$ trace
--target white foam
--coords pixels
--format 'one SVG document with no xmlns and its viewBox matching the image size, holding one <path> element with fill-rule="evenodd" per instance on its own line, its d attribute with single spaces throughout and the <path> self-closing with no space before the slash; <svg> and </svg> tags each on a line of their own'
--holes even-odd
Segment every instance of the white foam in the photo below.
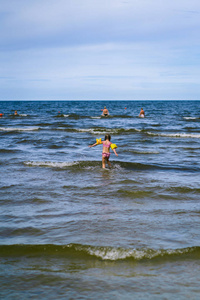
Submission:
<svg viewBox="0 0 200 300">
<path fill-rule="evenodd" d="M 20 116 L 24 117 L 29 115 L 25 114 L 19 114 L 19 116 Z"/>
<path fill-rule="evenodd" d="M 93 119 L 101 119 L 101 117 L 90 117 Z"/>
<path fill-rule="evenodd" d="M 105 248 L 97 249 L 99 248 L 94 249 L 90 248 L 89 247 L 88 252 L 91 256 L 92 255 L 99 257 L 104 260 L 116 260 L 129 258 L 131 257 L 135 259 L 140 260 L 144 258 L 149 258 L 149 259 L 161 254 L 162 254 L 162 251 L 158 250 L 156 251 L 138 250 L 134 249 L 130 249 L 124 250 L 126 249 L 112 248 Z"/>
<path fill-rule="evenodd" d="M 200 134 L 195 134 L 179 133 L 170 134 L 166 133 L 157 133 L 147 132 L 147 134 L 155 136 L 169 137 L 173 137 L 178 138 L 176 137 L 185 138 L 200 138 Z"/>
<path fill-rule="evenodd" d="M 141 250 L 135 249 L 130 249 L 110 248 L 105 247 L 101 248 L 95 248 L 89 247 L 87 251 L 90 255 L 94 255 L 104 260 L 116 260 L 129 258 L 133 258 L 137 260 L 146 259 L 151 259 L 156 257 L 159 256 L 171 255 L 182 254 L 189 252 L 190 250 L 189 248 L 183 249 L 166 249 L 168 250 L 160 249 L 156 250 L 150 249 L 139 249 Z"/>
<path fill-rule="evenodd" d="M 194 120 L 199 118 L 196 117 L 183 117 L 184 119 L 189 120 Z"/>
<path fill-rule="evenodd" d="M 69 117 L 69 115 L 64 114 L 64 117 Z"/>
<path fill-rule="evenodd" d="M 118 131 L 111 129 L 105 129 L 105 131 L 100 131 L 93 129 L 77 129 L 77 131 L 82 132 L 87 132 L 97 135 L 103 135 L 107 133 L 115 133 Z"/>
<path fill-rule="evenodd" d="M 3 131 L 35 131 L 39 129 L 39 127 L 35 127 L 31 126 L 33 127 L 0 127 L 0 130 Z"/>
<path fill-rule="evenodd" d="M 46 161 L 48 162 L 43 161 L 37 162 L 38 161 L 32 162 L 34 161 L 27 161 L 29 162 L 24 162 L 24 164 L 28 166 L 39 167 L 50 167 L 59 168 L 63 168 L 71 166 L 76 165 L 79 163 L 77 162 L 50 162 Z"/>
<path fill-rule="evenodd" d="M 139 132 L 143 131 L 142 130 L 134 128 L 133 128 L 135 131 Z"/>
</svg>

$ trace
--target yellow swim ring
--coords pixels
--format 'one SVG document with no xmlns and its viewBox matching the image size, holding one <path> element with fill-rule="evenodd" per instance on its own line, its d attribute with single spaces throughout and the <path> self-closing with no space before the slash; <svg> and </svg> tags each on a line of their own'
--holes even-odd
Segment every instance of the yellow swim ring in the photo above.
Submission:
<svg viewBox="0 0 200 300">
<path fill-rule="evenodd" d="M 98 144 L 102 144 L 102 142 L 101 137 L 100 139 L 96 139 L 97 146 Z"/>
<path fill-rule="evenodd" d="M 115 144 L 111 144 L 111 148 L 112 150 L 118 147 L 117 146 L 116 144 Z"/>
</svg>

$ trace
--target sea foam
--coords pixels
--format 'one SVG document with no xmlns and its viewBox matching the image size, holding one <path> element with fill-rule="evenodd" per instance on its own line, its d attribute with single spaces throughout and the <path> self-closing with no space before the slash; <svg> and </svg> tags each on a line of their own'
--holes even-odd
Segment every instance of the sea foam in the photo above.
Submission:
<svg viewBox="0 0 200 300">
<path fill-rule="evenodd" d="M 173 134 L 167 133 L 157 133 L 147 132 L 148 135 L 157 136 L 165 137 L 184 138 L 200 138 L 200 134 L 196 134 L 180 133 L 171 133 Z"/>
<path fill-rule="evenodd" d="M 27 161 L 29 162 L 24 162 L 24 165 L 28 166 L 37 167 L 45 167 L 62 168 L 69 167 L 75 165 L 79 164 L 77 163 L 79 162 L 59 162 L 37 161 L 33 162 L 35 161 Z"/>
<path fill-rule="evenodd" d="M 39 130 L 39 127 L 31 126 L 29 127 L 0 127 L 0 131 L 5 131 L 9 132 L 14 131 L 23 131 L 21 132 L 26 131 L 34 131 Z"/>
</svg>

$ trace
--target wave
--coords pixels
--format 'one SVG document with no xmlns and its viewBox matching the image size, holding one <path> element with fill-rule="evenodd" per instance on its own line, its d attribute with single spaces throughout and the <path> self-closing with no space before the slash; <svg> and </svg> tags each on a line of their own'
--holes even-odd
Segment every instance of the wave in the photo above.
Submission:
<svg viewBox="0 0 200 300">
<path fill-rule="evenodd" d="M 1 245 L 0 248 L 1 257 L 31 256 L 32 257 L 48 256 L 72 258 L 93 259 L 99 259 L 107 261 L 122 261 L 131 260 L 135 261 L 152 260 L 161 261 L 188 259 L 200 259 L 200 247 L 198 246 L 176 249 L 161 249 L 141 248 L 141 249 L 113 247 L 107 246 L 97 246 L 77 244 L 59 245 L 48 244 L 36 245 L 15 244 L 13 245 Z"/>
<path fill-rule="evenodd" d="M 35 131 L 39 130 L 39 127 L 33 126 L 29 126 L 31 127 L 0 127 L 0 131 L 10 132 L 14 132 L 18 131 L 16 132 L 21 131 L 19 132 L 28 131 Z"/>
<path fill-rule="evenodd" d="M 118 130 L 116 129 L 99 128 L 90 128 L 88 129 L 75 129 L 77 133 L 78 132 L 86 132 L 97 135 L 101 135 L 109 133 L 110 134 L 118 133 Z"/>
<path fill-rule="evenodd" d="M 145 134 L 145 130 L 141 129 L 133 128 L 126 128 L 128 129 L 122 128 L 107 128 L 103 127 L 85 128 L 72 128 L 71 125 L 67 124 L 61 124 L 63 123 L 57 124 L 56 128 L 51 126 L 54 124 L 47 122 L 41 122 L 36 124 L 36 126 L 22 127 L 0 127 L 0 131 L 8 132 L 21 131 L 35 131 L 41 129 L 61 131 L 71 132 L 80 133 L 89 133 L 93 135 L 103 135 L 107 134 L 107 133 L 116 135 L 125 133 L 126 134 L 140 132 L 144 132 Z M 61 125 L 61 127 L 57 126 Z"/>
<path fill-rule="evenodd" d="M 127 152 L 135 154 L 144 155 L 154 154 L 158 154 L 161 152 L 157 151 L 144 151 L 130 150 L 129 149 L 125 151 L 123 149 L 123 152 Z"/>
<path fill-rule="evenodd" d="M 2 186 L 1 185 L 0 190 L 8 189 L 16 186 L 13 184 L 10 185 Z"/>
<path fill-rule="evenodd" d="M 124 171 L 130 170 L 134 171 L 147 170 L 152 170 L 150 171 L 159 170 L 166 170 L 183 171 L 198 172 L 200 171 L 198 167 L 194 166 L 190 166 L 186 167 L 185 165 L 175 165 L 169 164 L 171 165 L 165 164 L 145 164 L 133 162 L 112 161 L 112 167 L 111 171 L 121 171 L 126 170 Z M 73 170 L 86 170 L 90 169 L 92 170 L 95 168 L 99 168 L 100 163 L 100 159 L 99 161 L 78 161 L 62 162 L 40 161 L 27 161 L 22 163 L 25 165 L 31 167 L 45 167 L 63 169 L 70 168 Z"/>
<path fill-rule="evenodd" d="M 124 134 L 129 134 L 140 133 L 150 135 L 162 135 L 162 133 L 153 133 L 149 132 L 145 129 L 131 128 L 111 128 L 98 127 L 94 128 L 74 128 L 66 129 L 66 131 L 81 132 L 92 133 L 90 134 L 97 135 L 103 135 L 107 133 L 115 135 Z"/>
<path fill-rule="evenodd" d="M 92 115 L 94 116 L 88 115 L 80 115 L 75 113 L 73 114 L 64 115 L 66 114 L 60 114 L 54 117 L 68 117 L 68 118 L 77 120 L 80 119 L 93 118 L 97 119 L 95 118 L 101 119 L 101 118 L 105 119 L 106 117 L 106 119 L 115 118 L 133 118 L 132 116 L 126 115 L 109 115 L 105 117 L 106 116 L 100 115 L 96 116 Z"/>
<path fill-rule="evenodd" d="M 7 115 L 11 118 L 15 118 L 24 117 L 30 116 L 31 115 L 25 114 L 20 114 L 16 115 L 12 114 Z"/>
<path fill-rule="evenodd" d="M 118 134 L 122 132 L 123 132 L 127 131 L 123 129 L 119 129 L 113 128 L 113 129 L 101 127 L 95 128 L 71 128 L 71 126 L 69 125 L 62 124 L 62 127 L 50 128 L 50 130 L 63 131 L 67 132 L 82 133 L 89 133 L 98 137 L 100 135 L 104 137 L 104 135 L 108 133 L 111 134 Z M 135 132 L 137 130 L 132 130 L 132 132 Z"/>
<path fill-rule="evenodd" d="M 78 132 L 85 132 L 97 135 L 104 135 L 108 133 L 111 134 L 119 134 L 126 133 L 124 134 L 140 132 L 144 132 L 146 131 L 142 129 L 132 128 L 126 128 L 128 129 L 122 128 L 111 128 L 98 127 L 94 128 L 89 128 L 81 129 L 83 128 L 74 129 L 76 128 L 70 129 L 67 130 Z"/>
<path fill-rule="evenodd" d="M 124 190 L 120 189 L 117 192 L 117 194 L 121 195 L 124 198 L 128 198 L 132 197 L 137 198 L 143 198 L 150 197 L 154 194 L 153 193 L 152 191 L 136 190 L 126 190 L 128 189 Z"/>
<path fill-rule="evenodd" d="M 122 119 L 127 118 L 134 118 L 134 117 L 129 115 L 123 114 L 125 115 L 109 115 L 105 117 L 106 116 L 101 115 L 101 118 L 124 118 Z"/>
<path fill-rule="evenodd" d="M 62 127 L 50 128 L 50 130 L 59 130 L 69 132 L 89 133 L 98 137 L 103 136 L 108 133 L 108 134 L 117 135 L 121 134 L 140 133 L 145 134 L 153 136 L 169 137 L 174 138 L 200 138 L 200 134 L 188 133 L 163 133 L 146 131 L 145 129 L 131 128 L 106 128 L 102 127 L 86 128 L 72 128 L 68 125 L 62 125 Z M 40 128 L 39 126 L 19 127 L 0 127 L 0 131 L 7 132 L 27 132 L 36 131 L 40 129 L 43 125 L 47 126 L 53 124 L 40 123 Z"/>
<path fill-rule="evenodd" d="M 148 135 L 157 136 L 165 137 L 180 138 L 200 138 L 200 134 L 196 134 L 180 133 L 171 133 L 173 134 L 167 133 L 157 133 L 147 132 Z"/>
<path fill-rule="evenodd" d="M 42 161 L 41 162 L 37 161 L 39 162 L 35 161 L 37 162 L 31 161 L 27 161 L 29 162 L 24 162 L 24 165 L 32 167 L 45 167 L 58 168 L 62 168 L 60 169 L 64 168 L 74 166 L 78 164 L 80 162 L 50 162 L 46 161 L 48 162 Z"/>
<path fill-rule="evenodd" d="M 70 116 L 69 114 L 62 114 L 55 116 L 55 118 L 66 118 Z"/>
<path fill-rule="evenodd" d="M 179 193 L 187 193 L 200 194 L 200 188 L 192 188 L 184 186 L 179 186 L 181 187 L 171 187 L 166 189 L 167 191 Z"/>
<path fill-rule="evenodd" d="M 188 120 L 198 120 L 200 118 L 198 117 L 183 117 L 183 119 Z"/>
<path fill-rule="evenodd" d="M 39 127 L 47 127 L 52 126 L 52 123 L 50 122 L 41 122 L 34 124 Z"/>
<path fill-rule="evenodd" d="M 69 115 L 65 114 L 65 116 L 63 113 L 62 117 L 63 117 L 67 116 L 69 119 L 73 119 L 76 120 L 90 118 L 90 116 L 82 115 L 80 115 L 75 113 L 73 114 L 67 114 Z"/>
<path fill-rule="evenodd" d="M 5 149 L 0 149 L 0 153 L 15 153 L 20 151 L 21 150 L 17 150 Z"/>
<path fill-rule="evenodd" d="M 86 129 L 78 128 L 71 128 L 71 126 L 69 125 L 62 124 L 62 127 L 50 128 L 50 130 L 61 131 L 79 133 L 90 133 L 90 134 L 99 136 L 100 135 L 105 135 L 107 133 L 113 134 L 117 134 L 119 132 L 115 129 L 111 129 L 101 128 L 84 128 Z"/>
<path fill-rule="evenodd" d="M 41 236 L 39 235 L 43 234 L 43 230 L 30 226 L 28 227 L 19 228 L 11 227 L 3 227 L 1 230 L 1 237 L 14 236 L 24 235 L 35 236 Z"/>
</svg>

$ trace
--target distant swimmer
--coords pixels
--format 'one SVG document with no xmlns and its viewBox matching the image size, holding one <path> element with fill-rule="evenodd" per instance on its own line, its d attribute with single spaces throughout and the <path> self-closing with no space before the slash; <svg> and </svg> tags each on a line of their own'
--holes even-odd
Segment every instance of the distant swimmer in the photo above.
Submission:
<svg viewBox="0 0 200 300">
<path fill-rule="evenodd" d="M 103 110 L 102 108 L 103 113 L 102 111 L 102 116 L 108 116 L 109 114 L 108 110 L 105 105 Z"/>
<path fill-rule="evenodd" d="M 19 115 L 17 111 L 18 110 L 15 110 L 14 115 L 17 116 Z"/>
<path fill-rule="evenodd" d="M 96 143 L 92 144 L 94 145 L 89 145 L 90 148 L 100 144 L 103 144 L 102 159 L 102 168 L 106 168 L 106 162 L 110 168 L 111 166 L 111 164 L 109 160 L 110 154 L 110 148 L 112 149 L 116 156 L 118 156 L 118 155 L 115 149 L 117 148 L 117 145 L 110 142 L 111 138 L 112 137 L 108 134 L 105 135 L 105 139 L 103 142 L 100 137 L 100 139 L 96 139 Z"/>
<path fill-rule="evenodd" d="M 145 113 L 143 109 L 142 107 L 139 115 L 139 117 L 144 118 L 145 117 Z"/>
</svg>

